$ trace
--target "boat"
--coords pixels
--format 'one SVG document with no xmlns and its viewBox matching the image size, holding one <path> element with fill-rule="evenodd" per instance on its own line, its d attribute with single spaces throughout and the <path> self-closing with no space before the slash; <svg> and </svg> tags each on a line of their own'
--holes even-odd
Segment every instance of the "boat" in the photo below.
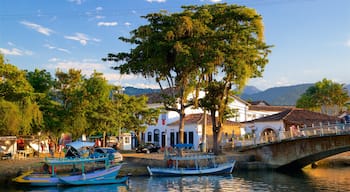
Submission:
<svg viewBox="0 0 350 192">
<path fill-rule="evenodd" d="M 19 176 L 13 179 L 13 182 L 21 184 L 26 184 L 32 186 L 46 186 L 69 185 L 85 185 L 108 184 L 122 183 L 127 181 L 127 177 L 123 178 L 117 178 L 119 171 L 124 163 L 120 163 L 112 164 L 108 156 L 92 158 L 93 157 L 68 158 L 45 158 L 42 168 L 37 172 L 32 171 L 26 172 Z"/>
<path fill-rule="evenodd" d="M 203 155 L 194 154 L 194 155 L 175 156 L 171 156 L 167 158 L 167 167 L 153 167 L 147 166 L 148 171 L 151 176 L 175 176 L 198 175 L 221 174 L 231 174 L 235 165 L 236 161 L 234 160 L 222 163 L 216 163 L 216 156 L 211 154 Z"/>
</svg>

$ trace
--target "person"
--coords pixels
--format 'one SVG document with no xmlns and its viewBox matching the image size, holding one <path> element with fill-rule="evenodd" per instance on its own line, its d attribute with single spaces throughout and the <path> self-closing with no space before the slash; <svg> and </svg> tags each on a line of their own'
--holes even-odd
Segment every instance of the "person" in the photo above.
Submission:
<svg viewBox="0 0 350 192">
<path fill-rule="evenodd" d="M 49 152 L 52 158 L 53 156 L 54 158 L 54 144 L 52 140 L 50 138 L 49 143 Z"/>
<path fill-rule="evenodd" d="M 17 141 L 17 149 L 20 150 L 24 150 L 25 147 L 24 140 L 21 136 Z"/>
<path fill-rule="evenodd" d="M 40 141 L 41 151 L 42 152 L 44 152 L 44 145 L 43 140 L 41 143 Z"/>
</svg>

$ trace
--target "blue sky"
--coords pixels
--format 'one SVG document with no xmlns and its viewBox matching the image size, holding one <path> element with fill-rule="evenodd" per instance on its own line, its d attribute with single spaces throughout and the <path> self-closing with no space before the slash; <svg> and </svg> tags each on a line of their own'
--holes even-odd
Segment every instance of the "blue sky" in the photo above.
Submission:
<svg viewBox="0 0 350 192">
<path fill-rule="evenodd" d="M 129 32 L 143 24 L 146 24 L 146 20 L 140 17 L 147 14 L 166 10 L 171 13 L 181 11 L 181 5 L 196 5 L 216 3 L 224 3 L 244 5 L 255 9 L 262 15 L 265 27 L 265 37 L 267 44 L 274 45 L 262 78 L 250 80 L 248 84 L 263 90 L 272 87 L 293 85 L 303 83 L 314 83 L 326 78 L 339 83 L 350 84 L 349 70 L 350 62 L 350 1 L 346 0 L 217 0 L 57 0 L 53 1 L 43 0 L 0 0 L 0 50 L 8 61 L 19 68 L 32 71 L 36 68 L 45 69 L 53 75 L 57 69 L 66 71 L 70 68 L 80 69 L 88 78 L 93 70 L 103 73 L 112 84 L 145 88 L 158 88 L 154 81 L 131 75 L 121 75 L 116 71 L 109 69 L 113 65 L 101 61 L 108 53 L 126 51 L 130 50 L 131 46 L 120 41 L 118 37 L 129 37 Z"/>
</svg>

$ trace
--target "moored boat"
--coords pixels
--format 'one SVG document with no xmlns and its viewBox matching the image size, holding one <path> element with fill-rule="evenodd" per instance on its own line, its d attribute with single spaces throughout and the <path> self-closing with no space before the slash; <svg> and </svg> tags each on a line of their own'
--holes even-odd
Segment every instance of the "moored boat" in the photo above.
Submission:
<svg viewBox="0 0 350 192">
<path fill-rule="evenodd" d="M 215 162 L 216 156 L 212 155 L 188 155 L 184 156 L 172 156 L 167 159 L 167 167 L 153 167 L 147 166 L 148 171 L 151 176 L 175 176 L 196 175 L 222 174 L 228 174 L 232 173 L 236 161 L 234 160 L 228 162 L 220 163 Z"/>
<path fill-rule="evenodd" d="M 27 184 L 33 186 L 46 186 L 69 185 L 80 185 L 103 184 L 109 184 L 122 182 L 126 182 L 127 178 L 121 179 L 117 179 L 118 173 L 124 163 L 110 164 L 109 156 L 104 157 L 90 158 L 45 158 L 41 170 L 32 171 L 26 172 L 19 176 L 13 179 L 14 182 L 21 184 Z"/>
</svg>

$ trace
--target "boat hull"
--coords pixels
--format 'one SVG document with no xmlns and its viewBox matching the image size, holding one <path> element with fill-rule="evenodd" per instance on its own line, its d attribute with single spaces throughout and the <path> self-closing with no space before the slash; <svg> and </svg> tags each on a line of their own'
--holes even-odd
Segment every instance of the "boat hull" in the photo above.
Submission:
<svg viewBox="0 0 350 192">
<path fill-rule="evenodd" d="M 51 174 L 38 174 L 31 172 L 27 172 L 20 176 L 13 179 L 13 181 L 20 184 L 24 184 L 32 186 L 46 186 L 69 185 L 77 185 L 106 184 L 119 183 L 125 181 L 116 179 L 117 176 L 122 166 L 122 164 L 116 165 L 107 169 L 97 170 L 93 172 L 83 174 L 75 175 L 67 175 L 63 176 L 57 175 L 52 176 Z"/>
<path fill-rule="evenodd" d="M 180 168 L 176 169 L 172 168 L 165 168 L 147 167 L 150 176 L 177 176 L 196 175 L 201 175 L 220 174 L 228 174 L 232 173 L 235 164 L 235 160 L 231 163 L 227 163 L 219 164 L 218 166 L 209 168 L 194 169 Z"/>
</svg>

